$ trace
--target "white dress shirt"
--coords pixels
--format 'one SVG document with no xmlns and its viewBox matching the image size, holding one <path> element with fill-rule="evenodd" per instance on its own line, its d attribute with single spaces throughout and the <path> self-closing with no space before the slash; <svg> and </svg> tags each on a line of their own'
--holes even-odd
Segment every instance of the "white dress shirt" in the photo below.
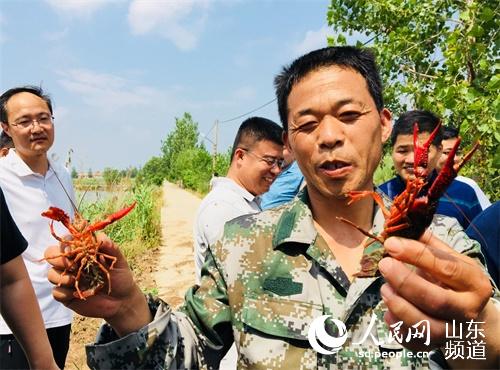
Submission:
<svg viewBox="0 0 500 370">
<path fill-rule="evenodd" d="M 200 280 L 201 272 L 201 268 L 205 260 L 208 246 L 214 244 L 222 233 L 225 223 L 234 218 L 247 214 L 260 212 L 259 199 L 231 179 L 226 177 L 218 177 L 213 179 L 212 184 L 212 189 L 202 201 L 197 212 L 194 225 L 195 255 L 196 278 L 198 283 Z"/>
<path fill-rule="evenodd" d="M 48 262 L 39 260 L 44 259 L 44 252 L 48 246 L 58 243 L 55 238 L 51 235 L 49 227 L 50 220 L 40 215 L 51 206 L 63 209 L 73 219 L 74 213 L 71 203 L 63 188 L 64 187 L 74 203 L 75 197 L 70 175 L 66 169 L 60 165 L 49 161 L 49 169 L 45 175 L 34 173 L 18 155 L 15 150 L 11 149 L 6 157 L 0 158 L 0 186 L 3 190 L 8 208 L 16 224 L 28 243 L 28 247 L 22 255 L 37 297 L 46 328 L 60 327 L 70 324 L 72 320 L 72 311 L 67 308 L 52 297 L 52 290 L 54 286 L 47 280 Z M 56 234 L 63 236 L 69 233 L 60 222 L 54 222 L 54 227 Z M 0 334 L 8 334 L 12 333 L 0 315 Z M 61 185 L 55 175 L 54 170 L 61 181 Z"/>
</svg>

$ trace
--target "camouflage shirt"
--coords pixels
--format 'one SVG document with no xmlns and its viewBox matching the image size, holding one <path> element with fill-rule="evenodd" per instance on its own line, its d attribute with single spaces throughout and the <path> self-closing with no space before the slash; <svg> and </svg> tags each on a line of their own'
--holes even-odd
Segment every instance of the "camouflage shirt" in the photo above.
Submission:
<svg viewBox="0 0 500 370">
<path fill-rule="evenodd" d="M 382 316 L 387 309 L 381 298 L 380 288 L 384 281 L 382 277 L 348 279 L 326 243 L 314 226 L 306 192 L 302 192 L 293 202 L 258 214 L 242 216 L 226 224 L 223 237 L 211 249 L 203 268 L 201 284 L 188 290 L 185 302 L 179 311 L 173 312 L 167 304 L 150 296 L 148 301 L 154 317 L 152 322 L 137 332 L 118 339 L 109 325 L 103 325 L 98 335 L 97 342 L 86 347 L 89 366 L 94 369 L 176 369 L 217 368 L 221 359 L 235 340 L 239 355 L 238 368 L 243 369 L 399 369 L 430 368 L 429 359 L 419 357 L 396 342 L 389 343 L 389 331 Z M 316 352 L 308 342 L 308 330 L 314 319 L 326 314 L 345 323 L 347 330 L 347 340 L 338 352 L 326 355 Z M 468 238 L 454 219 L 442 216 L 436 216 L 431 227 L 432 232 L 458 251 L 484 262 L 478 243 Z M 384 222 L 382 211 L 376 210 L 372 233 L 380 233 Z M 335 326 L 328 320 L 326 330 L 336 337 Z"/>
</svg>

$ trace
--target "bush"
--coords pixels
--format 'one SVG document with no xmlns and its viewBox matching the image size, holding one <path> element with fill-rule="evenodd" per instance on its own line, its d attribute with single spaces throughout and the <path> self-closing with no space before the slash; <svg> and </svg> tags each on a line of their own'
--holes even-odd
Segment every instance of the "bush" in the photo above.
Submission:
<svg viewBox="0 0 500 370">
<path fill-rule="evenodd" d="M 133 258 L 138 255 L 145 249 L 157 246 L 160 242 L 161 236 L 160 216 L 161 200 L 161 191 L 158 187 L 145 185 L 138 185 L 132 190 L 125 191 L 120 191 L 116 188 L 111 190 L 114 194 L 112 197 L 103 201 L 91 203 L 84 203 L 81 208 L 81 212 L 84 217 L 92 222 L 95 222 L 102 219 L 135 201 L 137 202 L 135 208 L 125 217 L 111 224 L 103 230 L 121 249 L 127 258 Z"/>
</svg>

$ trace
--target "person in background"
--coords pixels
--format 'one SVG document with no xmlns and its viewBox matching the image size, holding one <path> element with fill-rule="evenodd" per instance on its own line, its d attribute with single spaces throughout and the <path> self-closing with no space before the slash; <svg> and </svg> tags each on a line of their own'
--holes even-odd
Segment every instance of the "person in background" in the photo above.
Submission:
<svg viewBox="0 0 500 370">
<path fill-rule="evenodd" d="M 297 195 L 303 184 L 304 178 L 293 155 L 285 145 L 283 150 L 284 164 L 282 171 L 271 186 L 268 192 L 264 193 L 261 197 L 261 208 L 264 210 L 284 204 L 291 200 Z"/>
<path fill-rule="evenodd" d="M 14 147 L 14 145 L 11 137 L 6 134 L 2 131 L 0 134 L 0 158 L 5 156 L 8 154 L 9 150 L 10 149 Z"/>
<path fill-rule="evenodd" d="M 55 132 L 54 128 L 52 102 L 42 89 L 34 86 L 25 86 L 9 89 L 0 96 L 0 119 L 2 128 L 5 134 L 12 138 L 14 146 L 7 155 L 0 160 L 0 185 L 3 190 L 8 208 L 18 228 L 28 242 L 28 246 L 22 256 L 35 291 L 56 363 L 60 368 L 64 368 L 66 356 L 68 351 L 72 317 L 72 312 L 54 299 L 50 283 L 46 279 L 49 264 L 42 260 L 47 244 L 53 243 L 55 239 L 50 232 L 48 220 L 40 215 L 51 206 L 61 208 L 73 218 L 74 192 L 70 175 L 66 169 L 48 158 L 47 153 L 53 144 Z M 12 359 L 19 359 L 25 354 L 21 353 L 13 355 L 8 350 L 9 346 L 4 344 L 16 340 L 3 318 L 0 321 L 0 341 L 2 348 L 0 355 L 0 365 L 15 369 L 19 364 Z M 68 231 L 59 223 L 54 223 L 56 233 L 64 233 Z M 11 350 L 17 350 L 18 346 L 10 346 Z"/>
<path fill-rule="evenodd" d="M 496 285 L 499 286 L 500 264 L 500 201 L 497 201 L 477 215 L 472 221 L 466 230 L 466 234 L 471 238 L 477 240 L 481 245 L 482 251 L 486 258 L 488 270 Z"/>
<path fill-rule="evenodd" d="M 61 257 L 50 259 L 52 266 L 48 278 L 54 285 L 54 297 L 81 314 L 106 319 L 95 343 L 86 347 L 88 365 L 96 369 L 122 369 L 126 368 L 171 369 L 218 368 L 220 360 L 233 342 L 237 346 L 239 367 L 247 369 L 424 369 L 441 364 L 445 368 L 495 368 L 500 352 L 498 290 L 494 290 L 482 263 L 479 243 L 467 238 L 455 219 L 437 214 L 431 227 L 418 241 L 395 236 L 384 241 L 386 256 L 378 264 L 382 276 L 355 278 L 365 247 L 366 235 L 338 218 L 343 217 L 378 236 L 384 225 L 383 211 L 368 197 L 351 204 L 345 194 L 351 191 L 374 191 L 373 175 L 382 155 L 382 144 L 389 138 L 392 124 L 390 111 L 384 107 L 382 87 L 374 56 L 369 50 L 345 46 L 315 50 L 295 60 L 275 78 L 276 94 L 287 147 L 292 151 L 306 180 L 306 188 L 288 204 L 255 214 L 244 215 L 226 223 L 222 237 L 208 249 L 200 284 L 189 289 L 182 307 L 176 311 L 160 299 L 145 295 L 136 283 L 119 248 L 108 238 L 100 235 L 101 251 L 118 257 L 114 268 L 110 273 L 114 288 L 110 295 L 102 291 L 84 301 L 74 299 L 74 271 L 62 276 L 67 259 Z M 448 340 L 446 327 L 471 320 L 480 321 L 482 359 L 456 358 L 445 359 L 442 349 Z M 326 338 L 324 346 L 337 347 L 325 353 L 311 339 L 320 335 Z M 46 257 L 58 256 L 60 247 L 55 245 L 46 250 Z M 345 329 L 335 322 L 324 322 L 327 317 L 344 322 Z"/>
<path fill-rule="evenodd" d="M 436 169 L 438 172 L 443 167 L 450 152 L 458 139 L 459 135 L 458 129 L 448 126 L 443 127 L 442 146 L 442 152 L 440 157 L 437 162 Z M 485 194 L 474 180 L 468 177 L 459 175 L 456 177 L 456 181 L 459 181 L 469 185 L 474 191 L 482 209 L 483 210 L 490 206 L 491 203 Z M 457 152 L 455 156 L 455 163 L 458 163 L 463 157 Z"/>
<path fill-rule="evenodd" d="M 218 177 L 215 173 L 210 184 L 211 190 L 202 201 L 198 209 L 194 223 L 195 261 L 196 282 L 200 281 L 202 267 L 209 247 L 214 244 L 223 231 L 225 222 L 242 215 L 261 211 L 258 196 L 267 191 L 280 172 L 283 163 L 282 142 L 282 128 L 273 121 L 260 117 L 253 117 L 244 121 L 240 126 L 234 140 L 230 166 L 226 177 Z M 235 346 L 233 345 L 221 362 L 220 369 L 225 370 L 231 370 L 236 368 L 237 355 Z"/>
<path fill-rule="evenodd" d="M 214 177 L 211 190 L 202 201 L 199 207 L 195 218 L 193 234 L 195 245 L 195 258 L 196 278 L 198 283 L 201 275 L 201 269 L 205 261 L 207 250 L 218 238 L 222 232 L 226 222 L 242 215 L 261 211 L 258 196 L 266 192 L 279 174 L 283 165 L 283 153 L 282 128 L 273 121 L 260 117 L 253 117 L 246 120 L 240 125 L 233 144 L 230 166 L 226 177 Z"/>
<path fill-rule="evenodd" d="M 423 110 L 414 110 L 403 113 L 395 123 L 391 135 L 392 157 L 397 176 L 379 186 L 380 190 L 393 199 L 405 189 L 407 179 L 413 176 L 414 155 L 413 144 L 413 129 L 414 123 L 418 123 L 419 132 L 418 139 L 422 144 L 429 137 L 440 121 L 434 113 Z M 445 193 L 439 200 L 436 213 L 456 218 L 465 230 L 472 219 L 482 211 L 479 201 L 473 189 L 465 183 L 454 180 L 448 187 Z M 429 156 L 427 168 L 428 178 L 428 184 L 432 184 L 437 176 L 436 165 L 441 156 L 442 148 L 442 129 L 440 129 L 431 144 L 429 150 Z"/>
<path fill-rule="evenodd" d="M 3 341 L 0 346 L 7 346 L 0 350 L 9 354 L 13 357 L 19 356 L 20 352 L 25 355 L 6 363 L 0 363 L 0 369 L 58 369 L 53 356 L 51 347 L 44 326 L 40 311 L 32 285 L 21 255 L 28 245 L 13 220 L 7 207 L 2 189 L 0 187 L 0 312 L 15 336 L 16 341 Z M 17 363 L 18 367 L 12 367 L 11 363 Z"/>
</svg>

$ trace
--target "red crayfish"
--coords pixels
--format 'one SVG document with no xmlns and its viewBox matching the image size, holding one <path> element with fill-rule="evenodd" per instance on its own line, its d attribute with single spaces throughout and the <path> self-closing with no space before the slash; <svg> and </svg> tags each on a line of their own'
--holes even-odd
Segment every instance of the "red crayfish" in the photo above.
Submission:
<svg viewBox="0 0 500 370">
<path fill-rule="evenodd" d="M 456 176 L 458 172 L 479 147 L 479 142 L 467 153 L 459 163 L 454 165 L 454 158 L 459 146 L 461 139 L 458 139 L 448 156 L 445 164 L 432 184 L 427 183 L 428 170 L 427 169 L 429 148 L 442 123 L 438 124 L 429 137 L 421 146 L 418 142 L 418 126 L 415 122 L 413 135 L 414 149 L 414 178 L 407 179 L 405 190 L 394 199 L 391 208 L 387 209 L 380 194 L 372 191 L 350 191 L 347 195 L 350 199 L 348 205 L 366 196 L 372 196 L 381 209 L 385 218 L 384 229 L 379 235 L 374 235 L 362 229 L 350 221 L 343 218 L 338 219 L 351 225 L 370 238 L 365 244 L 361 264 L 361 270 L 353 276 L 360 277 L 373 277 L 379 275 L 378 263 L 385 255 L 383 244 L 386 239 L 391 236 L 398 236 L 417 240 L 431 223 L 438 204 L 439 199 Z"/>
<path fill-rule="evenodd" d="M 51 234 L 63 245 L 69 246 L 69 250 L 65 251 L 59 255 L 45 258 L 44 260 L 62 257 L 68 258 L 70 262 L 61 275 L 63 276 L 69 271 L 77 271 L 74 284 L 76 291 L 73 295 L 77 298 L 82 299 L 95 295 L 98 291 L 104 287 L 106 280 L 108 284 L 108 294 L 111 294 L 111 284 L 109 271 L 112 270 L 117 259 L 113 256 L 104 253 L 99 250 L 101 244 L 96 240 L 95 232 L 103 229 L 110 224 L 120 219 L 126 215 L 136 206 L 135 202 L 119 211 L 108 216 L 105 220 L 96 222 L 91 224 L 86 220 L 77 212 L 75 212 L 75 219 L 72 224 L 70 218 L 63 210 L 56 207 L 51 207 L 46 211 L 42 213 L 42 216 L 52 219 L 50 226 Z M 66 227 L 72 236 L 72 240 L 66 240 L 56 235 L 53 225 L 54 221 L 59 221 Z"/>
</svg>

